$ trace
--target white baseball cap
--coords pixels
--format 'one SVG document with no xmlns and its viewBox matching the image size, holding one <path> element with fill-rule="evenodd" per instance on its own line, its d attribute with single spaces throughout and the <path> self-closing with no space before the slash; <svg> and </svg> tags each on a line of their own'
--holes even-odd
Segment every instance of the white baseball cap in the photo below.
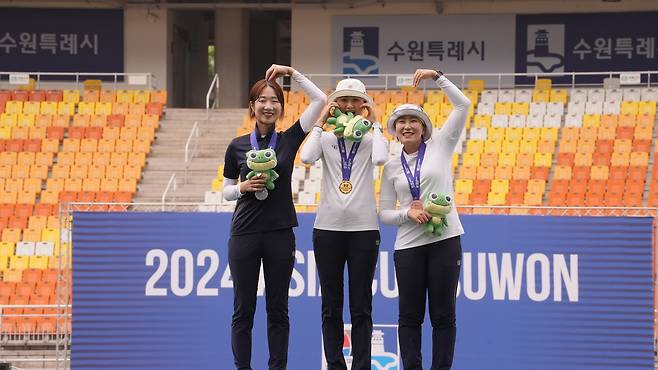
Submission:
<svg viewBox="0 0 658 370">
<path fill-rule="evenodd" d="M 419 118 L 425 128 L 422 139 L 426 141 L 430 139 L 433 131 L 431 121 L 429 117 L 420 106 L 413 104 L 401 104 L 395 108 L 388 120 L 387 124 L 388 130 L 391 135 L 395 136 L 395 121 L 399 118 L 403 116 L 413 116 Z"/>
<path fill-rule="evenodd" d="M 370 104 L 374 103 L 371 97 L 367 95 L 365 86 L 361 80 L 349 78 L 339 81 L 335 91 L 331 93 L 328 97 L 328 101 L 332 102 L 341 97 L 357 97 L 363 99 Z"/>
</svg>

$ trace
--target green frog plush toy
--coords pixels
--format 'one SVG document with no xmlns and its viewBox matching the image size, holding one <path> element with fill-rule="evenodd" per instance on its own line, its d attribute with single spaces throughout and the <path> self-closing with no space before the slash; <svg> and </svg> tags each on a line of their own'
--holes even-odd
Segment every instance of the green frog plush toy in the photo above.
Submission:
<svg viewBox="0 0 658 370">
<path fill-rule="evenodd" d="M 334 133 L 338 138 L 343 137 L 344 139 L 357 142 L 361 140 L 372 127 L 372 123 L 360 115 L 355 115 L 351 112 L 343 113 L 339 108 L 334 108 L 332 113 L 333 117 L 331 117 L 327 120 L 327 124 L 335 125 Z"/>
<path fill-rule="evenodd" d="M 427 196 L 426 200 L 424 204 L 424 208 L 432 217 L 430 221 L 425 225 L 426 230 L 425 231 L 436 236 L 440 236 L 448 225 L 446 216 L 449 214 L 452 208 L 452 201 L 450 197 L 440 193 L 430 192 Z"/>
<path fill-rule="evenodd" d="M 247 175 L 248 180 L 255 176 L 262 175 L 266 180 L 265 187 L 269 190 L 273 190 L 275 187 L 274 182 L 279 176 L 277 172 L 273 169 L 277 166 L 277 160 L 275 150 L 267 148 L 269 149 L 257 150 L 252 150 L 246 153 L 247 163 L 248 168 L 252 170 Z"/>
</svg>

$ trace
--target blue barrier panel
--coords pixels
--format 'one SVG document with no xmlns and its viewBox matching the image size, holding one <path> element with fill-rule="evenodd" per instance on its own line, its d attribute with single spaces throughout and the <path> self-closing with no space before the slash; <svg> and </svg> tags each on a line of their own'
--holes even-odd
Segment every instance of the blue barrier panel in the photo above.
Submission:
<svg viewBox="0 0 658 370">
<path fill-rule="evenodd" d="M 464 216 L 463 259 L 458 301 L 458 338 L 454 368 L 462 370 L 502 369 L 520 370 L 537 369 L 653 369 L 653 312 L 652 249 L 653 219 L 647 218 L 502 216 Z M 72 369 L 233 369 L 230 336 L 233 294 L 227 260 L 227 243 L 231 214 L 195 213 L 77 213 L 73 216 L 73 312 Z M 313 215 L 299 214 L 296 262 L 290 289 L 291 327 L 289 369 L 321 369 L 322 358 L 319 285 L 311 244 Z M 383 227 L 379 264 L 375 276 L 374 303 L 373 369 L 397 369 L 397 291 L 393 266 L 394 228 Z M 261 295 L 255 321 L 252 368 L 267 369 L 267 347 L 264 299 Z M 429 369 L 431 330 L 427 317 L 423 341 L 426 365 Z M 352 348 L 347 328 L 343 352 L 349 357 Z"/>
</svg>

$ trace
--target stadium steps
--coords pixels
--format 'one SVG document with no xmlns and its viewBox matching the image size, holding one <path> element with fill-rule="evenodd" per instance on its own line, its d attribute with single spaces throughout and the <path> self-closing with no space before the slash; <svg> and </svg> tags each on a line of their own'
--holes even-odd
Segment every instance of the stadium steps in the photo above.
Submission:
<svg viewBox="0 0 658 370">
<path fill-rule="evenodd" d="M 656 141 L 657 139 L 656 124 L 658 124 L 658 116 L 655 122 L 654 122 L 652 138 L 651 149 L 649 153 L 648 172 L 647 177 L 645 182 L 645 186 L 643 194 L 643 206 L 648 206 L 648 202 L 651 182 L 653 181 L 652 175 L 652 171 L 654 163 L 656 159 L 655 152 L 658 147 Z"/>
<path fill-rule="evenodd" d="M 160 128 L 156 134 L 156 139 L 149 156 L 143 177 L 133 202 L 140 203 L 160 202 L 165 189 L 172 173 L 176 173 L 177 181 L 176 202 L 203 202 L 204 194 L 217 172 L 217 165 L 223 161 L 225 149 L 234 137 L 237 129 L 241 125 L 246 109 L 222 109 L 213 111 L 210 117 L 210 123 L 206 124 L 206 109 L 171 109 L 167 108 Z M 200 138 L 198 144 L 198 156 L 191 161 L 188 173 L 188 182 L 184 183 L 185 164 L 184 159 L 185 145 L 193 125 L 198 121 L 200 129 Z M 174 200 L 168 197 L 169 202 Z"/>
<path fill-rule="evenodd" d="M 555 142 L 555 145 L 553 149 L 553 155 L 552 159 L 551 168 L 549 172 L 548 178 L 546 182 L 546 187 L 543 196 L 542 201 L 542 205 L 547 205 L 549 200 L 549 196 L 554 178 L 554 173 L 557 166 L 557 157 L 559 146 L 559 141 L 562 137 L 561 132 L 561 127 L 558 131 L 558 138 Z"/>
<path fill-rule="evenodd" d="M 546 182 L 546 186 L 542 200 L 542 206 L 548 205 L 549 196 L 552 189 L 552 185 L 554 176 L 555 169 L 557 166 L 557 159 L 560 140 L 562 139 L 562 130 L 565 126 L 564 114 L 561 118 L 560 126 L 558 129 L 558 134 L 553 151 L 553 157 L 551 165 L 551 168 L 549 172 L 549 176 Z"/>
</svg>

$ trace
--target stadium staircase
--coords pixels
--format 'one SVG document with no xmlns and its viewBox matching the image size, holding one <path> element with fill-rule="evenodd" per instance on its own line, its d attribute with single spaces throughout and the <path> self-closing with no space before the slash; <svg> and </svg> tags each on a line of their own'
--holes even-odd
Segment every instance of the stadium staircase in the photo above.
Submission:
<svg viewBox="0 0 658 370">
<path fill-rule="evenodd" d="M 226 147 L 235 136 L 236 129 L 242 124 L 246 109 L 219 109 L 212 112 L 208 124 L 205 109 L 181 109 L 167 108 L 146 166 L 143 178 L 138 187 L 134 202 L 141 203 L 161 202 L 163 194 L 173 173 L 175 173 L 177 184 L 176 191 L 170 190 L 167 196 L 167 201 L 186 202 L 203 202 L 204 191 L 208 189 L 208 185 L 217 175 L 217 164 L 222 163 Z M 193 126 L 195 122 L 199 122 L 200 134 L 198 141 L 198 149 L 197 156 L 190 161 L 188 172 L 187 182 L 185 182 L 185 146 Z"/>
</svg>

